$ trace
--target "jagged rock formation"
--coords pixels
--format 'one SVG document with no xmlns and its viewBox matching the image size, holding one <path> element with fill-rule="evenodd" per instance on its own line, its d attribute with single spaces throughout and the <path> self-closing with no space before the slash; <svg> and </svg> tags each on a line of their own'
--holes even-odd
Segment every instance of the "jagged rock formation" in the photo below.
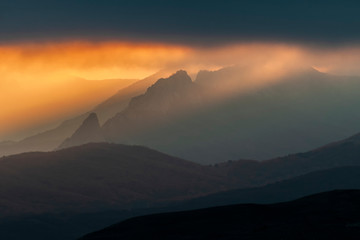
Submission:
<svg viewBox="0 0 360 240">
<path fill-rule="evenodd" d="M 97 115 L 95 113 L 91 113 L 84 121 L 82 124 L 75 132 L 71 137 L 66 139 L 59 147 L 59 149 L 75 146 L 77 146 L 88 143 L 95 142 L 101 142 L 105 141 L 102 132 Z"/>
<path fill-rule="evenodd" d="M 168 78 L 160 78 L 157 82 L 147 89 L 146 93 L 142 95 L 133 98 L 130 102 L 127 108 L 105 123 L 103 127 L 106 138 L 111 141 L 131 143 L 132 140 L 136 142 L 136 136 L 140 134 L 141 135 L 150 129 L 154 129 L 172 120 L 176 121 L 175 117 L 180 117 L 190 111 L 197 108 L 201 105 L 201 94 L 196 84 L 193 83 L 191 79 L 185 71 L 180 70 Z M 149 134 L 148 138 L 152 138 Z"/>
</svg>

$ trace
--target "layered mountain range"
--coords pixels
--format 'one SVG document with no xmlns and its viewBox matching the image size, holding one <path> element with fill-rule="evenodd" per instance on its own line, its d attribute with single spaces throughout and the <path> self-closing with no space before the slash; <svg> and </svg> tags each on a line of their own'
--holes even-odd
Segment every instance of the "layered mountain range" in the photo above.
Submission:
<svg viewBox="0 0 360 240">
<path fill-rule="evenodd" d="M 100 140 L 115 143 L 144 145 L 166 153 L 196 162 L 206 164 L 241 158 L 263 160 L 295 152 L 307 151 L 338 139 L 344 138 L 360 130 L 358 124 L 360 117 L 358 109 L 360 84 L 360 78 L 329 75 L 312 69 L 285 75 L 280 79 L 258 86 L 248 87 L 252 80 L 245 78 L 242 67 L 231 67 L 213 71 L 201 71 L 193 82 L 185 71 L 180 71 L 167 78 L 158 79 L 155 75 L 134 84 L 122 90 L 89 113 L 68 121 L 55 129 L 26 139 L 18 143 L 0 143 L 0 152 L 4 155 L 21 152 L 38 150 L 47 151 L 59 148 L 79 145 Z M 77 135 L 78 140 L 70 140 L 80 126 L 90 113 L 96 113 L 101 127 L 101 138 L 94 139 L 85 137 L 100 134 L 81 131 L 84 136 Z M 90 127 L 87 131 L 100 131 Z"/>
<path fill-rule="evenodd" d="M 261 186 L 303 175 L 315 171 L 348 166 L 360 166 L 360 142 L 357 135 L 348 139 L 328 145 L 310 152 L 295 154 L 262 162 L 246 160 L 233 161 L 220 164 L 205 166 L 167 155 L 144 147 L 102 143 L 94 143 L 68 148 L 53 152 L 42 152 L 26 153 L 0 158 L 1 197 L 0 206 L 2 216 L 23 214 L 27 213 L 38 214 L 44 213 L 88 211 L 92 209 L 127 209 L 136 207 L 147 207 L 166 202 L 183 200 L 221 191 L 242 188 Z"/>
<path fill-rule="evenodd" d="M 214 72 L 200 72 L 194 82 L 184 71 L 180 71 L 166 79 L 160 79 L 143 94 L 132 99 L 127 107 L 122 111 L 106 121 L 102 128 L 105 139 L 110 142 L 145 145 L 158 150 L 193 161 L 201 163 L 214 163 L 226 160 L 240 158 L 261 160 L 271 158 L 289 153 L 309 150 L 340 138 L 344 138 L 349 135 L 360 130 L 357 123 L 360 119 L 360 113 L 356 110 L 359 101 L 360 79 L 349 77 L 340 77 L 325 74 L 312 70 L 295 74 L 286 79 L 265 86 L 234 94 L 234 88 L 223 88 L 216 92 L 217 86 L 223 84 L 224 76 L 233 76 L 242 71 L 235 67 Z M 219 98 L 220 93 L 226 97 Z"/>
<path fill-rule="evenodd" d="M 329 144 L 314 150 L 264 161 L 244 160 L 230 161 L 219 164 L 205 166 L 174 157 L 143 147 L 104 143 L 92 143 L 51 152 L 42 152 L 24 153 L 0 158 L 0 209 L 1 213 L 0 224 L 0 236 L 13 239 L 22 239 L 31 232 L 39 239 L 73 239 L 91 231 L 102 228 L 109 224 L 131 217 L 150 213 L 174 211 L 239 203 L 269 203 L 292 200 L 310 194 L 337 189 L 360 189 L 360 145 L 359 134 L 349 138 Z M 82 130 L 87 126 L 95 126 L 99 129 L 95 114 L 92 114 L 78 132 L 74 134 L 73 140 L 77 139 Z"/>
</svg>

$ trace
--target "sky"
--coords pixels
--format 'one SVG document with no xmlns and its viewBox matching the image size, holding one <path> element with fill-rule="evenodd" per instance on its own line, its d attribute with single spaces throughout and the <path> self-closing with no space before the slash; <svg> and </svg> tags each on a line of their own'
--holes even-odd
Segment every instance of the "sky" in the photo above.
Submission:
<svg viewBox="0 0 360 240">
<path fill-rule="evenodd" d="M 155 41 L 204 45 L 208 45 L 257 40 L 268 41 L 281 41 L 322 45 L 359 44 L 360 35 L 357 28 L 360 22 L 358 11 L 360 5 L 359 1 L 335 1 L 331 0 L 315 1 L 306 0 L 298 1 L 290 0 L 286 1 L 278 0 L 271 1 L 259 0 L 196 1 L 182 0 L 167 1 L 163 0 L 152 1 L 146 0 L 108 0 L 104 1 L 96 0 L 1 0 L 0 5 L 0 18 L 1 42 L 36 40 L 52 40 L 82 38 L 95 40 L 114 39 L 137 41 Z"/>
<path fill-rule="evenodd" d="M 357 28 L 360 24 L 358 13 L 360 5 L 357 1 L 189 1 L 155 1 L 135 0 L 129 1 L 101 0 L 33 0 L 1 0 L 0 5 L 0 77 L 0 140 L 20 138 L 15 132 L 44 124 L 55 123 L 74 115 L 87 111 L 113 93 L 129 84 L 131 79 L 141 79 L 163 69 L 179 70 L 184 69 L 194 76 L 201 69 L 213 70 L 232 65 L 243 65 L 248 68 L 247 77 L 263 81 L 278 78 L 287 72 L 304 69 L 312 67 L 323 72 L 346 75 L 360 75 L 360 34 Z M 94 92 L 90 87 L 86 88 L 79 79 L 85 80 L 124 79 L 111 87 L 102 87 L 103 91 Z"/>
</svg>

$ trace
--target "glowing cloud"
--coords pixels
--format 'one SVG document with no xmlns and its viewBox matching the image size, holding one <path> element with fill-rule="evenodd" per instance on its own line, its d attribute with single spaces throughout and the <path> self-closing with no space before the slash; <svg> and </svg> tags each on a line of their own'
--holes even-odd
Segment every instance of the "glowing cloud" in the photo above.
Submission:
<svg viewBox="0 0 360 240">
<path fill-rule="evenodd" d="M 187 70 L 193 78 L 199 70 L 204 69 L 212 70 L 234 65 L 242 66 L 244 70 L 241 74 L 241 82 L 238 76 L 234 76 L 232 84 L 224 87 L 238 91 L 245 91 L 250 88 L 257 87 L 277 81 L 290 72 L 299 71 L 313 67 L 317 70 L 335 74 L 360 75 L 358 67 L 360 63 L 360 47 L 315 50 L 307 47 L 296 45 L 268 43 L 243 43 L 229 46 L 211 47 L 193 47 L 154 43 L 102 42 L 94 42 L 79 41 L 71 42 L 6 45 L 0 45 L 0 139 L 19 129 L 25 129 L 33 126 L 56 121 L 81 113 L 90 109 L 101 101 L 133 81 L 128 79 L 141 79 L 162 69 L 174 72 L 179 69 Z M 85 81 L 84 79 L 98 80 L 107 79 L 124 79 L 115 81 Z"/>
</svg>

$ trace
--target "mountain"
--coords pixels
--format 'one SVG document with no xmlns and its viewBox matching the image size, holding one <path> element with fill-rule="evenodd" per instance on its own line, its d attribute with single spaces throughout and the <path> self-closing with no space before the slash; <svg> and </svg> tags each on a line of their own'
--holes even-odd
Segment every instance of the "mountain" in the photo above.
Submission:
<svg viewBox="0 0 360 240">
<path fill-rule="evenodd" d="M 118 113 L 125 109 L 128 105 L 132 98 L 141 95 L 145 93 L 147 89 L 159 79 L 163 77 L 167 76 L 171 74 L 168 70 L 163 70 L 151 75 L 124 88 L 119 90 L 118 92 L 107 99 L 94 108 L 92 111 L 98 114 L 101 125 L 102 124 L 109 119 L 113 117 Z"/>
<path fill-rule="evenodd" d="M 37 214 L 15 217 L 0 222 L 0 236 L 7 239 L 23 239 L 29 236 L 36 236 L 37 239 L 57 239 L 61 240 L 68 239 L 74 239 L 97 229 L 101 229 L 116 222 L 137 216 L 157 213 L 189 210 L 210 207 L 244 203 L 274 203 L 292 200 L 312 194 L 339 189 L 360 189 L 360 167 L 356 167 L 350 166 L 318 171 L 308 174 L 261 187 L 255 188 L 240 189 L 220 192 L 202 197 L 168 204 L 162 207 L 142 208 L 127 210 L 96 211 L 75 213 L 67 213 Z"/>
<path fill-rule="evenodd" d="M 152 76 L 121 91 L 91 111 L 97 114 L 104 133 L 104 137 L 106 141 L 124 144 L 144 145 L 162 152 L 203 164 L 219 163 L 225 160 L 244 159 L 265 160 L 295 152 L 303 152 L 347 136 L 359 131 L 360 112 L 358 108 L 360 85 L 360 78 L 339 76 L 321 73 L 312 69 L 285 75 L 280 79 L 276 79 L 254 87 L 243 68 L 235 66 L 214 71 L 201 71 L 193 82 L 185 71 L 180 71 L 173 76 L 156 81 L 161 74 Z M 0 144 L 0 153 L 4 155 L 35 150 L 48 151 L 57 147 L 74 133 L 89 113 L 68 121 L 57 128 L 12 144 Z"/>
<path fill-rule="evenodd" d="M 178 207 L 173 207 L 174 210 L 192 209 L 243 203 L 250 203 L 265 204 L 283 202 L 292 200 L 309 195 L 339 189 L 360 189 L 360 166 L 349 166 L 345 167 L 338 167 L 309 173 L 263 186 L 254 188 L 246 188 L 227 191 L 216 193 L 179 203 Z"/>
<path fill-rule="evenodd" d="M 88 116 L 84 114 L 78 117 L 62 122 L 58 127 L 39 133 L 16 142 L 14 141 L 9 144 L 8 142 L 4 142 L 0 143 L 0 156 L 16 154 L 24 152 L 35 151 L 50 151 L 58 147 L 64 140 L 72 135 L 77 129 L 85 119 Z"/>
<path fill-rule="evenodd" d="M 346 139 L 328 144 L 308 152 L 298 153 L 263 161 L 246 160 L 230 161 L 214 165 L 218 168 L 225 172 L 227 176 L 235 181 L 237 186 L 241 187 L 256 186 L 262 185 L 302 175 L 314 171 L 345 166 L 359 166 L 360 147 L 359 134 L 358 134 Z"/>
<path fill-rule="evenodd" d="M 219 174 L 226 177 L 229 186 L 235 188 L 257 186 L 263 185 L 305 174 L 314 171 L 342 166 L 356 166 L 360 165 L 359 159 L 360 153 L 360 140 L 359 133 L 347 139 L 329 144 L 311 151 L 294 154 L 262 161 L 248 160 L 229 161 L 222 163 L 218 163 L 213 166 Z M 162 108 L 156 108 L 145 115 L 144 105 L 148 106 L 149 98 L 154 96 L 158 97 L 160 102 L 162 101 L 162 95 L 149 88 L 147 92 L 140 97 L 133 99 L 129 106 L 123 113 L 116 116 L 111 122 L 117 128 L 114 128 L 110 125 L 104 125 L 103 129 L 109 134 L 111 129 L 116 139 L 110 139 L 113 141 L 119 140 L 121 136 L 124 142 L 135 141 L 145 132 L 144 127 L 151 127 L 156 130 L 158 123 L 164 123 L 159 128 L 166 126 L 166 121 L 171 118 L 172 114 L 176 114 L 179 112 L 171 113 L 174 110 L 167 105 Z M 158 135 L 152 135 L 150 134 L 146 140 L 155 142 L 159 141 Z M 172 141 L 162 143 L 166 146 L 172 145 L 177 142 Z M 177 134 L 184 134 L 188 129 L 184 128 Z M 171 136 L 171 130 L 167 133 Z M 155 83 L 154 87 L 159 87 Z M 188 85 L 192 84 L 189 80 Z M 212 148 L 207 150 L 211 152 Z M 173 75 L 178 77 L 180 75 Z M 170 130 L 166 128 L 163 130 Z M 151 115 L 155 113 L 155 116 Z"/>
<path fill-rule="evenodd" d="M 346 239 L 358 239 L 360 232 L 360 190 L 343 190 L 322 193 L 310 196 L 293 201 L 279 204 L 263 205 L 250 204 L 234 205 L 189 211 L 149 215 L 130 219 L 114 225 L 97 232 L 84 236 L 81 240 L 106 239 L 224 239 Z"/>
<path fill-rule="evenodd" d="M 7 94 L 0 97 L 2 102 L 12 102 L 12 105 L 2 105 L 2 110 L 0 113 L 0 139 L 5 139 L 9 137 L 12 139 L 21 139 L 28 136 L 48 129 L 58 124 L 63 120 L 78 115 L 91 109 L 108 97 L 114 94 L 117 90 L 137 80 L 130 79 L 117 79 L 89 80 L 72 77 L 61 81 L 44 81 L 40 84 L 27 84 L 26 81 L 19 81 L 20 87 L 13 86 L 10 90 L 6 90 Z M 14 118 L 18 121 L 9 121 Z M 26 118 L 21 117 L 25 114 Z"/>
<path fill-rule="evenodd" d="M 91 113 L 84 121 L 82 124 L 75 132 L 71 137 L 66 139 L 59 147 L 59 149 L 82 145 L 86 143 L 97 142 L 103 142 L 105 141 L 96 113 Z"/>
<path fill-rule="evenodd" d="M 168 93 L 153 97 L 150 92 L 133 99 L 133 103 L 142 98 L 141 107 L 132 103 L 124 110 L 108 121 L 104 125 L 105 138 L 113 142 L 145 145 L 163 152 L 196 162 L 206 164 L 241 158 L 263 160 L 295 152 L 303 152 L 345 137 L 359 131 L 360 111 L 358 111 L 360 84 L 360 78 L 339 76 L 321 73 L 312 69 L 285 75 L 280 79 L 255 87 L 248 87 L 250 80 L 245 78 L 242 72 L 242 68 L 233 67 L 212 72 L 200 72 L 196 80 L 188 84 L 188 88 L 164 88 Z M 158 82 L 154 85 L 164 85 L 165 80 L 171 82 L 169 78 Z M 215 91 L 222 84 L 231 86 Z M 189 77 L 182 74 L 184 84 Z M 244 87 L 244 91 L 234 87 Z M 236 82 L 244 83 L 236 86 Z"/>
<path fill-rule="evenodd" d="M 89 113 L 85 113 L 75 117 L 64 121 L 58 126 L 52 129 L 41 132 L 25 138 L 22 140 L 9 144 L 8 142 L 0 143 L 0 156 L 8 155 L 31 151 L 50 151 L 58 147 L 78 129 L 82 123 L 87 117 Z M 90 111 L 97 114 L 100 122 L 100 124 L 116 114 L 127 106 L 132 97 L 134 97 L 145 92 L 148 87 L 160 77 L 166 75 L 167 71 L 160 71 L 160 72 L 150 76 L 142 80 L 136 82 L 120 90 L 109 98 L 101 103 Z M 91 83 L 96 81 L 86 81 L 86 83 L 91 82 Z M 110 90 L 114 91 L 113 85 Z"/>
<path fill-rule="evenodd" d="M 181 117 L 188 111 L 198 106 L 201 102 L 201 98 L 197 88 L 185 71 L 180 70 L 166 79 L 164 78 L 159 79 L 156 83 L 149 87 L 145 93 L 136 97 L 132 98 L 127 108 L 106 122 L 103 127 L 106 139 L 110 141 L 130 143 L 138 141 L 137 136 L 144 136 L 149 129 L 159 127 L 168 122 L 175 121 L 177 117 Z M 153 137 L 150 135 L 146 135 L 150 139 Z"/>
<path fill-rule="evenodd" d="M 312 151 L 260 162 L 252 160 L 240 160 L 205 166 L 172 157 L 144 147 L 119 145 L 106 143 L 93 143 L 52 152 L 26 153 L 0 158 L 0 214 L 0 236 L 13 239 L 24 239 L 23 232 L 31 233 L 39 239 L 73 239 L 77 236 L 129 217 L 159 212 L 186 210 L 202 207 L 239 203 L 270 203 L 291 200 L 309 194 L 336 189 L 360 188 L 360 147 L 359 134 L 347 139 L 332 143 Z"/>
<path fill-rule="evenodd" d="M 205 166 L 183 160 L 143 147 L 119 145 L 106 143 L 94 143 L 53 152 L 37 152 L 8 156 L 0 159 L 0 185 L 2 190 L 0 194 L 0 210 L 3 216 L 30 213 L 36 214 L 60 211 L 86 211 L 100 208 L 127 208 L 137 206 L 149 206 L 156 203 L 180 200 L 231 189 L 246 188 L 260 186 L 295 177 L 314 171 L 344 166 L 359 166 L 360 147 L 359 134 L 347 139 L 329 144 L 311 151 L 268 160 L 262 162 L 250 160 L 231 161 L 211 166 Z M 97 121 L 94 113 L 89 118 L 89 122 Z"/>
<path fill-rule="evenodd" d="M 134 207 L 143 207 L 164 201 L 184 199 L 226 189 L 226 185 L 224 181 L 213 169 L 173 157 L 144 147 L 119 145 L 104 143 L 94 143 L 77 147 L 69 148 L 53 152 L 40 152 L 26 153 L 0 158 L 0 207 L 1 217 L 19 215 L 64 212 L 79 212 L 112 209 L 126 209 Z"/>
</svg>

